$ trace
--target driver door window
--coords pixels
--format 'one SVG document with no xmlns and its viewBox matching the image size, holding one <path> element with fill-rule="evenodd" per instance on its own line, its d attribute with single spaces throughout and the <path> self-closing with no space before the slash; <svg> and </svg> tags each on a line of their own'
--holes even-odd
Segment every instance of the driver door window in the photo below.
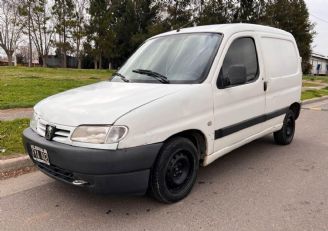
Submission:
<svg viewBox="0 0 328 231">
<path fill-rule="evenodd" d="M 219 76 L 217 84 L 218 88 L 222 89 L 223 88 L 231 87 L 248 83 L 255 81 L 259 75 L 259 69 L 257 53 L 254 39 L 249 37 L 242 37 L 234 40 L 229 48 L 222 65 Z"/>
</svg>

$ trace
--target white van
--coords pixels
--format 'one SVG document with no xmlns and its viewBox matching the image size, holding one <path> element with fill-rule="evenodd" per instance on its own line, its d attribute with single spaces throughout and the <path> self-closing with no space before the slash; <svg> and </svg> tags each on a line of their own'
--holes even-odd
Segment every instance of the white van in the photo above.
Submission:
<svg viewBox="0 0 328 231">
<path fill-rule="evenodd" d="M 97 192 L 143 194 L 148 190 L 157 200 L 168 203 L 179 201 L 190 192 L 195 182 L 199 166 L 206 166 L 225 154 L 260 137 L 273 133 L 275 142 L 282 145 L 291 144 L 295 129 L 295 121 L 300 113 L 301 78 L 301 60 L 295 40 L 291 34 L 279 29 L 263 26 L 247 24 L 226 24 L 187 28 L 158 35 L 147 40 L 128 60 L 110 80 L 75 89 L 49 97 L 36 105 L 33 118 L 29 128 L 24 131 L 23 136 L 25 148 L 35 163 L 45 174 L 68 183 L 85 187 Z"/>
</svg>

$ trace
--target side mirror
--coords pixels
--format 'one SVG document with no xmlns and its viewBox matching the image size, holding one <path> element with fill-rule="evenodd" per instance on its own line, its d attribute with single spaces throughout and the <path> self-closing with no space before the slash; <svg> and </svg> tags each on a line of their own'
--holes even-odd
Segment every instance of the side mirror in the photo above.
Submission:
<svg viewBox="0 0 328 231">
<path fill-rule="evenodd" d="M 230 65 L 227 76 L 230 82 L 230 85 L 238 85 L 245 84 L 247 81 L 247 74 L 245 65 L 232 65 L 231 67 Z"/>
</svg>

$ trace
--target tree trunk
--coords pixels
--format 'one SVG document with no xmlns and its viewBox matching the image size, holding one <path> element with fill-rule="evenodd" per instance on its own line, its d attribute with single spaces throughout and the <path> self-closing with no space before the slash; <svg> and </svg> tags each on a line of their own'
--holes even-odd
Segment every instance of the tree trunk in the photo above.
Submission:
<svg viewBox="0 0 328 231">
<path fill-rule="evenodd" d="M 100 54 L 99 59 L 99 69 L 102 69 L 102 56 Z"/>
<path fill-rule="evenodd" d="M 28 66 L 31 67 L 32 65 L 32 47 L 31 30 L 31 9 L 30 4 L 32 3 L 29 3 L 28 10 L 29 10 L 28 15 L 28 37 L 29 43 L 28 60 Z"/>
<path fill-rule="evenodd" d="M 97 69 L 97 59 L 94 59 L 94 69 Z"/>
<path fill-rule="evenodd" d="M 47 67 L 47 55 L 43 55 L 42 57 L 43 67 Z"/>
<path fill-rule="evenodd" d="M 64 49 L 63 60 L 63 68 L 67 68 L 67 57 L 66 52 Z"/>
<path fill-rule="evenodd" d="M 82 58 L 80 57 L 78 57 L 78 69 L 81 69 L 82 65 Z"/>
<path fill-rule="evenodd" d="M 11 53 L 7 53 L 8 61 L 8 66 L 13 66 L 12 60 L 13 56 L 13 54 Z"/>
<path fill-rule="evenodd" d="M 66 68 L 67 68 L 67 53 L 66 44 L 67 46 L 66 41 L 66 18 L 65 20 L 66 14 L 66 6 L 64 6 L 62 10 L 63 16 L 62 20 L 63 24 L 63 43 L 62 45 L 64 46 L 63 51 L 64 52 L 63 55 L 64 55 L 63 60 L 63 67 Z M 63 1 L 63 4 L 67 4 L 66 1 Z"/>
</svg>

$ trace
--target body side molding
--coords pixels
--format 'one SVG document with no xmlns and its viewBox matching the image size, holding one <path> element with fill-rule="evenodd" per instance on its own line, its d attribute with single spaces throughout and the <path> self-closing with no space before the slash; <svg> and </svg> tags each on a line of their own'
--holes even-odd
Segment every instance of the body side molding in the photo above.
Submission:
<svg viewBox="0 0 328 231">
<path fill-rule="evenodd" d="M 239 131 L 258 124 L 261 123 L 265 122 L 276 117 L 280 116 L 284 114 L 288 111 L 289 107 L 287 107 L 269 113 L 252 118 L 235 124 L 227 126 L 217 130 L 215 130 L 215 139 L 219 139 Z"/>
</svg>

